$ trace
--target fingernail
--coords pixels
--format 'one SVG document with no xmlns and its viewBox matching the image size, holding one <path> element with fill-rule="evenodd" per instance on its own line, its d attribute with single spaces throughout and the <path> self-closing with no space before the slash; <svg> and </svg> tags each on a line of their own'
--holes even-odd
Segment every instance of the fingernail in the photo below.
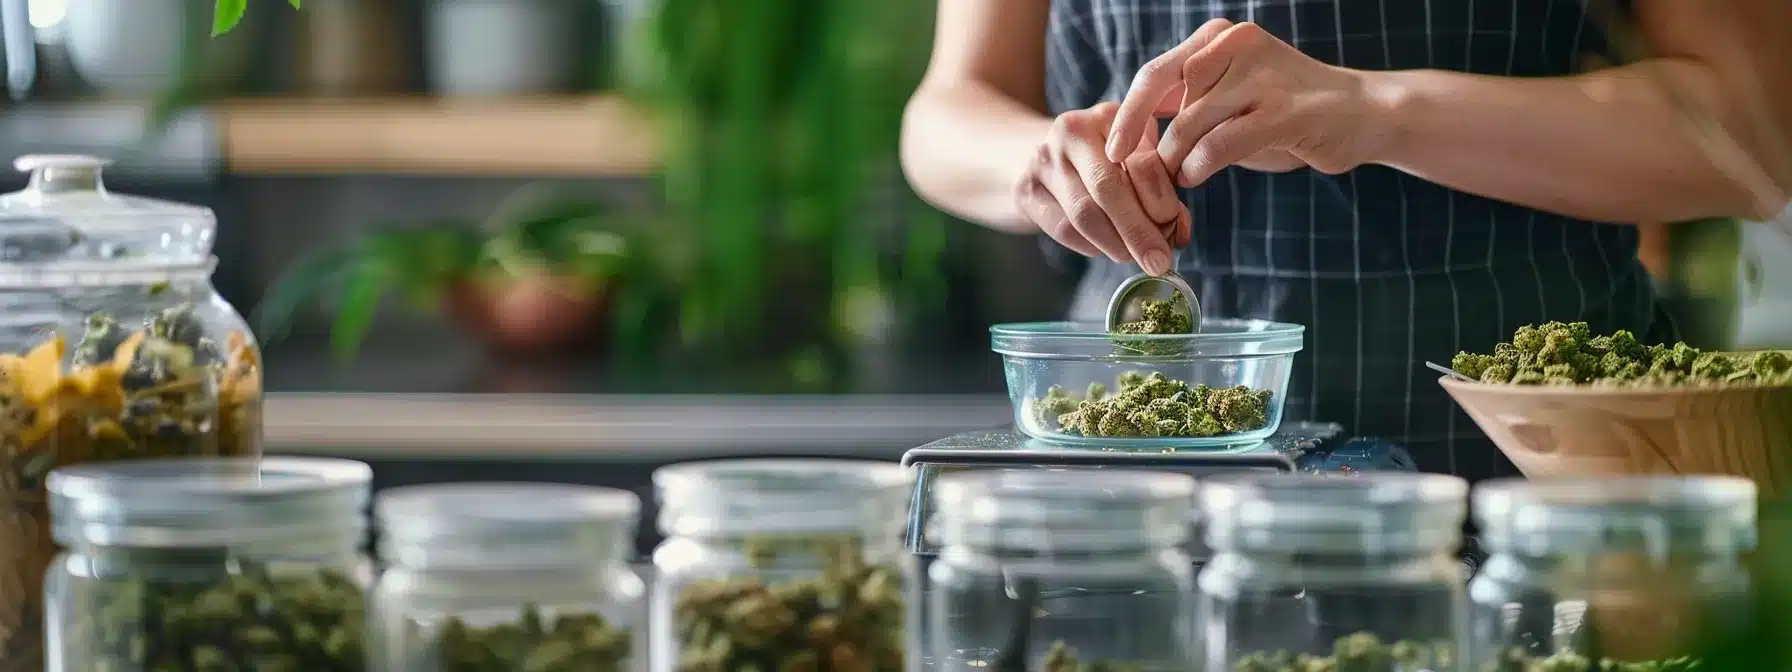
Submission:
<svg viewBox="0 0 1792 672">
<path fill-rule="evenodd" d="M 1156 276 L 1160 276 L 1167 272 L 1170 262 L 1168 254 L 1160 250 L 1153 250 L 1146 253 L 1142 265 L 1147 273 Z"/>
<path fill-rule="evenodd" d="M 1108 157 L 1111 161 L 1118 162 L 1124 159 L 1124 156 L 1121 154 L 1122 150 L 1116 136 L 1112 136 L 1108 141 L 1105 150 Z"/>
</svg>

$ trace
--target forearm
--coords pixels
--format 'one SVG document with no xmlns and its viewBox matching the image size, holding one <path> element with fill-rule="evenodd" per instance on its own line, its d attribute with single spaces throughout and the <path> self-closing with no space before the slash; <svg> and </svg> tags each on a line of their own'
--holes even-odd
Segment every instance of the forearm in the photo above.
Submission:
<svg viewBox="0 0 1792 672">
<path fill-rule="evenodd" d="M 1664 80 L 1679 88 L 1684 99 L 1723 123 L 1725 132 L 1746 147 L 1750 135 L 1715 77 L 1702 65 L 1687 60 L 1657 59 L 1572 77 L 1546 78 L 1493 77 L 1434 71 L 1363 73 L 1373 95 L 1386 105 L 1388 127 L 1371 160 L 1456 189 L 1580 218 L 1611 222 L 1683 221 L 1711 217 L 1761 217 L 1774 215 L 1783 203 L 1766 203 L 1777 190 L 1770 181 L 1745 184 L 1740 174 L 1756 170 L 1747 153 L 1713 152 L 1662 85 Z"/>
<path fill-rule="evenodd" d="M 1050 127 L 1050 118 L 991 88 L 975 82 L 925 83 L 910 101 L 903 118 L 901 160 L 908 182 L 922 198 L 944 211 L 997 230 L 1019 233 L 1036 231 L 1035 226 L 1014 206 L 1013 189 Z"/>
</svg>

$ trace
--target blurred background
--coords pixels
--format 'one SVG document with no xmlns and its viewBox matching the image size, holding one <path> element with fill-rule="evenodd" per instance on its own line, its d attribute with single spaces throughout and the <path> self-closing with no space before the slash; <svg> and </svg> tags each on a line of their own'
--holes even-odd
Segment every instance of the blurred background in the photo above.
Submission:
<svg viewBox="0 0 1792 672">
<path fill-rule="evenodd" d="M 1009 416 L 998 360 L 987 352 L 988 324 L 1061 317 L 1073 279 L 1049 266 L 1037 242 L 951 221 L 912 196 L 894 164 L 898 119 L 928 52 L 934 3 L 686 0 L 305 0 L 302 12 L 276 0 L 251 0 L 242 24 L 212 40 L 212 0 L 4 0 L 8 106 L 0 112 L 0 154 L 81 153 L 116 159 L 106 178 L 111 189 L 204 205 L 219 214 L 217 289 L 257 323 L 267 362 L 269 452 L 334 454 L 374 462 L 380 485 L 469 478 L 573 480 L 647 491 L 646 473 L 663 462 L 722 455 L 829 454 L 895 459 L 904 450 L 956 432 L 1005 425 Z M 1722 221 L 1651 228 L 1645 258 L 1703 347 L 1792 347 L 1792 281 L 1792 247 L 1765 223 Z"/>
</svg>

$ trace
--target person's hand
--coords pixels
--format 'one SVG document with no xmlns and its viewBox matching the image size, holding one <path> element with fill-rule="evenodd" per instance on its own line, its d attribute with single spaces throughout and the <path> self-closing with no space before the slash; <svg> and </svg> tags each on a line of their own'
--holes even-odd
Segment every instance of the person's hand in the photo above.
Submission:
<svg viewBox="0 0 1792 672">
<path fill-rule="evenodd" d="M 1143 66 L 1115 117 L 1114 138 L 1128 137 L 1156 124 L 1154 116 L 1175 116 L 1157 147 L 1161 159 L 1184 187 L 1200 184 L 1226 166 L 1237 165 L 1262 170 L 1289 170 L 1303 165 L 1334 175 L 1364 164 L 1379 141 L 1372 118 L 1374 106 L 1361 73 L 1316 61 L 1252 23 L 1233 24 L 1220 18 L 1206 24 L 1186 41 Z M 1122 142 L 1111 142 L 1106 149 L 1109 157 L 1129 155 L 1133 148 Z"/>
<path fill-rule="evenodd" d="M 1171 269 L 1172 245 L 1186 245 L 1190 236 L 1190 215 L 1178 196 L 1169 171 L 1159 157 L 1157 123 L 1148 123 L 1137 130 L 1116 160 L 1103 153 L 1119 106 L 1110 102 L 1060 115 L 1014 190 L 1017 207 L 1046 234 L 1072 251 L 1091 257 L 1104 255 L 1118 263 L 1137 262 L 1147 273 L 1162 275 Z"/>
</svg>

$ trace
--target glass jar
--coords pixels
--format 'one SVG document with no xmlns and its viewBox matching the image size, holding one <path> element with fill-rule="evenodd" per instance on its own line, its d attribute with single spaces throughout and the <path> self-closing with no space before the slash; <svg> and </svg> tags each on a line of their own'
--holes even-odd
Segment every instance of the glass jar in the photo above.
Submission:
<svg viewBox="0 0 1792 672">
<path fill-rule="evenodd" d="M 380 494 L 375 510 L 380 529 L 379 555 L 385 564 L 371 603 L 373 666 L 382 672 L 448 672 L 468 670 L 559 672 L 615 672 L 638 669 L 633 662 L 645 659 L 646 584 L 626 566 L 640 502 L 632 492 L 587 486 L 516 483 L 482 483 L 401 487 Z"/>
<path fill-rule="evenodd" d="M 1085 669 L 1190 670 L 1197 662 L 1193 633 L 1194 563 L 1181 549 L 1190 532 L 1195 481 L 1189 476 L 1162 472 L 1015 470 L 946 476 L 937 488 L 938 512 L 931 523 L 943 546 L 928 572 L 929 657 L 934 669 Z"/>
<path fill-rule="evenodd" d="M 363 588 L 370 578 L 370 566 L 358 552 L 366 530 L 364 515 L 371 479 L 369 466 L 355 461 L 316 458 L 214 459 L 193 458 L 76 466 L 59 469 L 49 477 L 55 540 L 67 549 L 53 561 L 45 579 L 49 672 L 234 670 L 326 672 L 363 670 Z"/>
<path fill-rule="evenodd" d="M 1466 513 L 1467 482 L 1451 476 L 1402 473 L 1371 473 L 1354 476 L 1300 474 L 1223 477 L 1204 481 L 1199 496 L 1206 543 L 1215 554 L 1198 576 L 1200 629 L 1208 670 L 1266 672 L 1323 669 L 1405 672 L 1457 670 L 1456 647 L 1465 610 L 1463 567 L 1455 557 Z"/>
<path fill-rule="evenodd" d="M 89 157 L 35 156 L 18 159 L 16 166 L 32 174 L 27 189 L 0 196 L 0 437 L 5 453 L 0 472 L 0 492 L 9 500 L 0 519 L 0 548 L 7 549 L 0 575 L 0 661 L 41 660 L 41 581 L 52 554 L 43 481 L 50 470 L 63 465 L 128 458 L 183 456 L 255 456 L 260 454 L 262 385 L 259 352 L 244 320 L 212 289 L 209 278 L 216 261 L 210 256 L 215 219 L 203 208 L 107 193 L 99 175 L 106 162 Z"/>
<path fill-rule="evenodd" d="M 1756 486 L 1747 479 L 1716 476 L 1692 477 L 1609 477 L 1539 481 L 1507 480 L 1480 485 L 1474 496 L 1475 513 L 1489 557 L 1469 587 L 1472 619 L 1467 654 L 1475 672 L 1521 671 L 1538 668 L 1570 670 L 1605 659 L 1649 664 L 1639 668 L 1669 672 L 1697 665 L 1688 655 L 1702 637 L 1743 625 L 1749 611 L 1750 580 L 1743 557 L 1755 547 Z"/>
<path fill-rule="evenodd" d="M 894 672 L 904 669 L 905 606 L 902 540 L 911 485 L 910 471 L 895 464 L 868 461 L 812 459 L 751 459 L 695 462 L 664 467 L 653 474 L 661 505 L 659 524 L 667 538 L 652 556 L 657 572 L 651 605 L 653 640 L 650 659 L 655 671 L 813 670 L 819 672 Z"/>
</svg>

